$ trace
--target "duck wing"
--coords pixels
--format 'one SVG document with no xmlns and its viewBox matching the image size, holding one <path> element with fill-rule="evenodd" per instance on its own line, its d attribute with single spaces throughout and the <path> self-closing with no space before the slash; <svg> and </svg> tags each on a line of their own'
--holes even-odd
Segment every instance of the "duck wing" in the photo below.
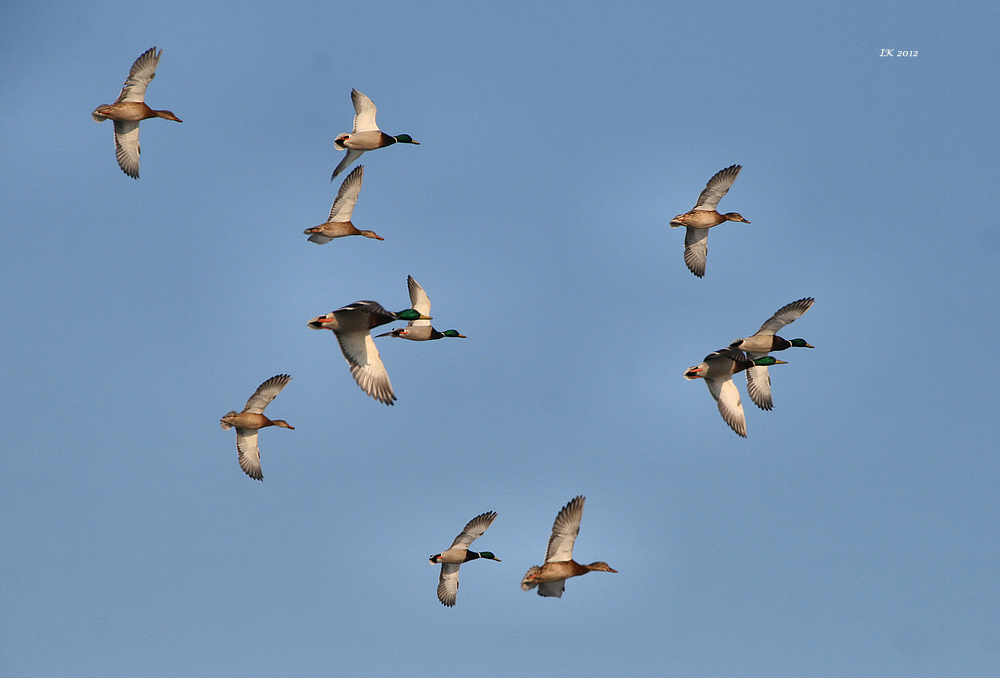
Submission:
<svg viewBox="0 0 1000 678">
<path fill-rule="evenodd" d="M 262 414 L 267 405 L 279 394 L 291 379 L 290 375 L 282 374 L 270 378 L 261 384 L 247 402 L 243 412 L 249 412 L 257 414 Z"/>
<path fill-rule="evenodd" d="M 705 210 L 714 211 L 723 196 L 727 193 L 741 169 L 741 165 L 733 165 L 716 173 L 708 182 L 705 188 L 700 195 L 694 210 Z"/>
<path fill-rule="evenodd" d="M 497 512 L 486 512 L 470 520 L 459 535 L 455 539 L 452 544 L 451 548 L 461 545 L 467 547 L 480 537 L 493 522 L 497 516 Z"/>
<path fill-rule="evenodd" d="M 115 120 L 114 125 L 114 136 L 116 148 L 116 156 L 119 166 L 128 176 L 137 179 L 139 175 L 140 146 L 139 141 L 139 121 L 119 121 Z"/>
<path fill-rule="evenodd" d="M 335 169 L 331 177 L 331 182 L 345 169 L 363 154 L 364 151 L 352 149 L 346 149 L 346 153 L 345 156 Z"/>
<path fill-rule="evenodd" d="M 354 120 L 353 133 L 369 131 L 379 131 L 376 121 L 376 108 L 372 100 L 356 89 L 352 89 L 351 97 L 356 113 Z"/>
<path fill-rule="evenodd" d="M 571 560 L 574 543 L 579 531 L 585 499 L 583 496 L 577 496 L 566 505 L 560 512 L 554 522 L 551 535 L 548 543 L 545 562 L 559 562 Z"/>
<path fill-rule="evenodd" d="M 713 397 L 717 402 L 719 411 L 726 423 L 741 437 L 747 438 L 744 412 L 738 390 L 730 375 L 723 378 L 705 378 L 706 383 Z"/>
<path fill-rule="evenodd" d="M 746 369 L 747 389 L 751 399 L 760 409 L 769 411 L 773 409 L 770 378 L 767 366 L 755 366 Z M 765 354 L 748 354 L 752 358 L 762 357 Z"/>
<path fill-rule="evenodd" d="M 129 75 L 124 84 L 116 103 L 125 102 L 144 102 L 144 94 L 149 83 L 155 76 L 155 71 L 162 52 L 157 53 L 156 48 L 152 47 L 138 57 L 131 67 Z"/>
<path fill-rule="evenodd" d="M 358 166 L 344 180 L 339 190 L 330 212 L 327 223 L 350 221 L 363 181 L 364 166 Z"/>
<path fill-rule="evenodd" d="M 357 383 L 364 392 L 387 405 L 392 405 L 395 398 L 390 380 L 370 333 L 370 331 L 334 331 L 339 343 L 343 354 L 350 366 L 351 373 Z"/>
<path fill-rule="evenodd" d="M 773 335 L 783 327 L 793 322 L 810 309 L 814 302 L 814 298 L 808 297 L 790 303 L 784 306 L 780 309 L 760 327 L 755 335 Z M 761 354 L 753 357 L 761 357 L 767 354 Z"/>
<path fill-rule="evenodd" d="M 236 444 L 238 452 L 239 463 L 241 467 L 248 476 L 257 480 L 263 480 L 258 445 L 258 430 L 254 429 L 250 429 L 236 428 Z"/>
<path fill-rule="evenodd" d="M 685 242 L 684 259 L 687 266 L 692 273 L 699 277 L 704 277 L 707 258 L 707 240 L 709 229 L 687 227 L 686 231 Z"/>
<path fill-rule="evenodd" d="M 430 317 L 431 303 L 423 288 L 409 275 L 407 281 L 409 296 L 412 308 L 418 311 L 422 315 Z M 431 326 L 431 321 L 422 319 L 408 322 L 408 327 L 419 326 Z"/>
<path fill-rule="evenodd" d="M 539 596 L 560 598 L 565 589 L 565 580 L 558 580 L 556 581 L 548 582 L 539 584 L 537 592 Z"/>
<path fill-rule="evenodd" d="M 459 583 L 459 574 L 460 564 L 454 564 L 442 563 L 437 590 L 437 595 L 440 602 L 444 605 L 450 607 L 454 606 L 456 602 Z"/>
</svg>

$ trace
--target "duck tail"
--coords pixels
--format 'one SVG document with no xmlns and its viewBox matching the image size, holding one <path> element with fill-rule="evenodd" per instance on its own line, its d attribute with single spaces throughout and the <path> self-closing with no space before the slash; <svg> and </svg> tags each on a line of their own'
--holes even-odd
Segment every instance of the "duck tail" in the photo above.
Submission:
<svg viewBox="0 0 1000 678">
<path fill-rule="evenodd" d="M 236 416 L 238 413 L 235 411 L 229 411 L 220 421 L 221 428 L 224 430 L 229 430 L 232 428 L 232 424 L 228 420 L 232 417 Z"/>
<path fill-rule="evenodd" d="M 538 582 L 534 581 L 534 577 L 541 571 L 541 567 L 537 566 L 532 566 L 526 573 L 521 583 L 521 589 L 524 591 L 528 591 L 538 586 Z"/>
</svg>

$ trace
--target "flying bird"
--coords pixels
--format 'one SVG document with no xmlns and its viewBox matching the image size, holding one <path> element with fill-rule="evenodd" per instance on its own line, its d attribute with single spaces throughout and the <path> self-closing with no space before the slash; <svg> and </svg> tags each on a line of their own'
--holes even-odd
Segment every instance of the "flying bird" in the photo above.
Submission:
<svg viewBox="0 0 1000 678">
<path fill-rule="evenodd" d="M 362 235 L 371 239 L 385 240 L 372 230 L 359 230 L 352 224 L 351 217 L 362 185 L 364 166 L 358 166 L 347 177 L 343 182 L 339 190 L 326 223 L 305 230 L 304 234 L 311 234 L 308 240 L 321 245 L 329 242 L 335 238 L 356 235 Z"/>
<path fill-rule="evenodd" d="M 133 64 L 117 100 L 114 104 L 98 106 L 92 113 L 93 120 L 100 122 L 109 119 L 114 120 L 114 133 L 117 161 L 123 172 L 134 179 L 139 179 L 139 159 L 140 155 L 139 134 L 139 124 L 141 120 L 157 117 L 178 122 L 183 122 L 168 110 L 154 110 L 144 103 L 144 97 L 147 86 L 155 76 L 155 71 L 162 52 L 157 53 L 154 46 L 139 56 Z"/>
<path fill-rule="evenodd" d="M 592 571 L 602 571 L 616 573 L 606 562 L 598 561 L 585 566 L 573 560 L 572 555 L 575 540 L 578 535 L 585 501 L 585 497 L 577 496 L 560 511 L 554 522 L 546 553 L 545 563 L 542 567 L 532 566 L 523 577 L 520 588 L 525 591 L 538 587 L 538 595 L 548 597 L 561 597 L 565 587 L 565 580 L 571 577 L 580 576 Z"/>
<path fill-rule="evenodd" d="M 691 211 L 674 217 L 670 222 L 671 227 L 687 226 L 684 257 L 685 262 L 691 272 L 699 277 L 704 277 L 706 262 L 708 229 L 726 221 L 736 221 L 750 223 L 738 213 L 732 212 L 721 215 L 716 209 L 718 203 L 731 187 L 741 169 L 741 165 L 733 165 L 716 173 L 709 181 L 699 197 L 697 204 Z"/>
<path fill-rule="evenodd" d="M 366 151 L 374 150 L 397 143 L 420 144 L 407 135 L 389 136 L 381 131 L 376 124 L 376 108 L 373 102 L 365 95 L 353 88 L 351 95 L 356 113 L 352 132 L 340 134 L 334 142 L 336 149 L 347 151 L 345 158 L 338 164 L 331 177 L 331 182 L 345 169 L 362 155 Z"/>
<path fill-rule="evenodd" d="M 736 340 L 730 344 L 730 348 L 737 348 L 745 351 L 750 359 L 762 358 L 773 351 L 779 351 L 794 347 L 815 348 L 801 338 L 788 340 L 776 335 L 777 331 L 794 321 L 810 309 L 814 302 L 814 298 L 804 298 L 785 305 L 761 326 L 757 333 L 750 337 Z M 755 365 L 746 369 L 748 393 L 752 401 L 762 410 L 771 410 L 773 406 L 770 385 L 770 378 L 767 367 Z"/>
<path fill-rule="evenodd" d="M 430 556 L 430 563 L 435 564 L 441 564 L 437 594 L 439 601 L 444 605 L 450 607 L 455 606 L 459 581 L 459 568 L 462 563 L 481 558 L 502 562 L 491 553 L 486 551 L 477 553 L 468 550 L 469 545 L 481 536 L 497 517 L 496 512 L 488 512 L 479 515 L 468 522 L 463 530 L 455 539 L 449 549 L 441 553 Z"/>
<path fill-rule="evenodd" d="M 362 300 L 310 320 L 307 324 L 312 330 L 329 329 L 335 334 L 355 380 L 364 392 L 387 405 L 392 405 L 396 399 L 389 378 L 370 333 L 373 328 L 399 320 L 432 319 L 411 308 L 396 313 L 390 312 L 374 301 Z"/>
<path fill-rule="evenodd" d="M 284 420 L 271 420 L 262 414 L 268 404 L 278 395 L 292 378 L 285 373 L 271 378 L 261 384 L 247 402 L 242 412 L 231 411 L 222 417 L 220 423 L 223 430 L 228 430 L 236 426 L 236 442 L 240 466 L 249 477 L 263 481 L 257 440 L 259 429 L 272 426 L 295 429 Z"/>
<path fill-rule="evenodd" d="M 745 416 L 739 393 L 732 379 L 732 375 L 756 365 L 763 366 L 787 363 L 769 356 L 751 360 L 741 350 L 728 347 L 714 352 L 705 357 L 703 362 L 686 370 L 683 376 L 689 380 L 703 378 L 712 396 L 717 402 L 719 411 L 726 423 L 740 436 L 747 438 Z"/>
<path fill-rule="evenodd" d="M 389 336 L 418 341 L 436 340 L 442 338 L 467 338 L 456 330 L 452 329 L 441 332 L 433 328 L 429 320 L 415 320 L 409 322 L 405 328 L 394 329 L 387 333 L 380 334 L 375 338 Z M 428 316 L 431 308 L 431 303 L 423 289 L 412 276 L 408 276 L 407 281 L 411 307 L 424 316 Z"/>
</svg>

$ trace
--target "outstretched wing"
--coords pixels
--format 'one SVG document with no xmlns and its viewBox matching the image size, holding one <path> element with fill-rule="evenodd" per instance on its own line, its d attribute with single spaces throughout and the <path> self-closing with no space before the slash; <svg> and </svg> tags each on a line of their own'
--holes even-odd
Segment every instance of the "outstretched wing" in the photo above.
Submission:
<svg viewBox="0 0 1000 678">
<path fill-rule="evenodd" d="M 139 121 L 116 121 L 114 123 L 114 136 L 116 148 L 116 155 L 119 166 L 128 176 L 137 179 L 139 175 L 140 148 L 139 141 Z"/>
<path fill-rule="evenodd" d="M 707 258 L 707 240 L 709 229 L 687 227 L 686 232 L 684 258 L 686 264 L 690 271 L 699 277 L 704 277 Z"/>
<path fill-rule="evenodd" d="M 722 417 L 735 432 L 742 437 L 747 438 L 744 412 L 738 390 L 730 376 L 723 378 L 706 378 L 705 381 L 712 395 L 718 403 L 718 408 Z"/>
<path fill-rule="evenodd" d="M 330 212 L 328 223 L 350 221 L 363 181 L 364 166 L 358 166 L 344 180 L 339 190 Z"/>
<path fill-rule="evenodd" d="M 446 606 L 451 607 L 455 605 L 457 597 L 457 592 L 459 584 L 459 574 L 460 564 L 454 564 L 442 563 L 437 591 L 437 595 L 441 603 Z"/>
<path fill-rule="evenodd" d="M 756 334 L 759 335 L 773 335 L 786 325 L 793 322 L 811 308 L 815 300 L 812 298 L 803 298 L 785 305 L 780 309 L 760 327 Z"/>
<path fill-rule="evenodd" d="M 733 165 L 716 173 L 708 182 L 705 188 L 700 195 L 695 210 L 716 210 L 718 204 L 723 196 L 727 193 L 741 169 L 741 165 Z"/>
<path fill-rule="evenodd" d="M 760 409 L 767 410 L 773 410 L 773 405 L 768 368 L 765 366 L 755 366 L 746 369 L 747 389 L 751 399 Z M 760 357 L 751 354 L 750 358 Z"/>
<path fill-rule="evenodd" d="M 585 499 L 583 496 L 577 496 L 566 505 L 560 512 L 554 522 L 551 535 L 548 543 L 545 562 L 559 562 L 571 560 L 574 543 L 579 531 Z"/>
<path fill-rule="evenodd" d="M 392 405 L 395 398 L 390 380 L 379 353 L 369 332 L 350 332 L 336 331 L 335 333 L 345 358 L 349 363 L 352 376 L 364 392 L 387 405 Z"/>
<path fill-rule="evenodd" d="M 376 108 L 374 104 L 367 96 L 355 89 L 352 89 L 351 97 L 356 112 L 352 134 L 353 133 L 379 130 L 376 123 Z"/>
<path fill-rule="evenodd" d="M 254 429 L 249 429 L 237 428 L 237 436 L 236 441 L 240 466 L 249 477 L 263 481 L 258 445 L 258 430 Z"/>
<path fill-rule="evenodd" d="M 157 53 L 156 48 L 152 47 L 138 57 L 131 67 L 129 75 L 124 84 L 116 103 L 125 102 L 143 102 L 146 89 L 149 83 L 155 76 L 155 71 L 162 52 Z"/>
<path fill-rule="evenodd" d="M 463 545 L 467 548 L 474 541 L 479 538 L 492 523 L 497 516 L 497 512 L 486 512 L 476 517 L 469 521 L 463 530 L 455 539 L 452 544 L 451 549 L 459 545 Z"/>
<path fill-rule="evenodd" d="M 267 405 L 278 395 L 291 379 L 290 375 L 282 374 L 270 378 L 261 384 L 247 402 L 243 412 L 249 412 L 257 414 L 262 414 Z"/>
<path fill-rule="evenodd" d="M 421 286 L 409 275 L 407 280 L 409 295 L 411 302 L 411 307 L 416 310 L 422 315 L 430 317 L 431 302 Z M 432 321 L 421 319 L 408 322 L 408 327 L 415 326 L 430 326 Z"/>
<path fill-rule="evenodd" d="M 346 153 L 345 156 L 335 169 L 331 177 L 331 182 L 345 169 L 363 154 L 363 151 L 352 149 L 346 149 Z"/>
</svg>

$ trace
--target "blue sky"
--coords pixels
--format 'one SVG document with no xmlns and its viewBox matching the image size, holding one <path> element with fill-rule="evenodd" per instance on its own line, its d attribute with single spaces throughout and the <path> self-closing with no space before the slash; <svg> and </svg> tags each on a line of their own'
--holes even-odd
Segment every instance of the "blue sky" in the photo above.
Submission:
<svg viewBox="0 0 1000 678">
<path fill-rule="evenodd" d="M 1000 668 L 1000 459 L 996 453 L 992 342 L 998 334 L 996 8 L 990 4 L 880 3 L 550 4 L 390 3 L 362 6 L 293 1 L 272 7 L 179 2 L 156 5 L 37 3 L 7 10 L 0 46 L 6 133 L 0 139 L 0 215 L 4 228 L 0 338 L 7 423 L 0 431 L 0 674 L 7 676 L 427 676 L 450 670 L 521 676 L 995 676 Z M 469 339 L 418 343 L 381 338 L 379 346 L 399 401 L 386 408 L 357 389 L 331 333 L 309 331 L 306 320 L 362 298 L 404 309 L 408 274 L 424 285 L 438 329 L 457 328 Z M 772 373 L 775 410 L 762 413 L 745 400 L 748 440 L 727 428 L 703 384 L 683 380 L 683 369 L 756 328 L 780 306 L 807 295 L 816 305 L 784 333 L 817 347 L 786 351 Z M 334 137 L 352 126 L 351 87 L 373 98 L 382 130 L 420 141 L 364 154 L 365 178 L 353 221 L 386 239 L 350 238 L 315 247 L 301 232 L 325 220 L 336 191 Z M 114 100 L 133 60 L 153 44 L 164 51 L 146 101 L 185 120 L 143 122 L 141 180 L 131 181 L 115 165 L 111 124 L 95 125 L 89 111 Z M 577 493 L 588 496 L 575 559 L 604 560 L 620 572 L 572 579 L 558 601 L 519 591 L 520 576 L 542 560 L 553 518 Z M 711 174 L 736 162 L 745 168 L 720 206 L 753 222 L 724 224 L 710 233 L 707 276 L 699 281 L 683 266 L 683 232 L 667 221 L 690 208 Z M 218 419 L 279 372 L 294 378 L 266 412 L 297 427 L 261 432 L 264 483 L 240 472 L 232 433 L 219 430 Z M 426 558 L 446 548 L 469 519 L 491 509 L 500 514 L 477 546 L 503 560 L 463 565 L 457 607 L 446 609 L 436 599 L 437 570 Z M 885 49 L 919 51 L 916 58 L 880 58 Z"/>
</svg>

